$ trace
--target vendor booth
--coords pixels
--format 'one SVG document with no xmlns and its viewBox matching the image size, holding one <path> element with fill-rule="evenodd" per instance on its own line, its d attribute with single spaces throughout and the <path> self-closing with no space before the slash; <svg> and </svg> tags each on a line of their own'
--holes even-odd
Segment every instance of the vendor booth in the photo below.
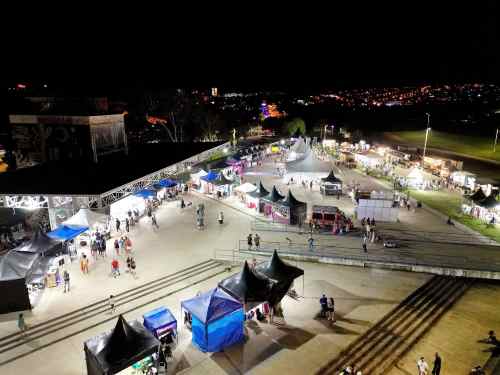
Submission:
<svg viewBox="0 0 500 375">
<path fill-rule="evenodd" d="M 307 214 L 307 203 L 297 200 L 292 193 L 291 189 L 290 189 L 285 199 L 278 201 L 273 204 L 273 220 L 284 224 L 295 225 L 301 225 L 305 222 Z"/>
<path fill-rule="evenodd" d="M 201 169 L 199 171 L 195 173 L 191 173 L 190 178 L 191 176 L 191 181 L 193 186 L 194 184 L 194 188 L 199 189 L 201 185 L 201 177 L 205 176 L 208 174 L 205 170 Z"/>
<path fill-rule="evenodd" d="M 5 313 L 30 309 L 35 306 L 41 297 L 41 293 L 45 287 L 55 286 L 62 281 L 58 272 L 58 266 L 64 264 L 66 258 L 55 256 L 62 251 L 61 242 L 50 238 L 39 230 L 28 243 L 14 249 L 10 250 L 7 254 L 0 258 L 0 297 L 0 313 Z"/>
<path fill-rule="evenodd" d="M 320 188 L 320 190 L 321 194 L 326 195 L 336 195 L 340 193 L 341 195 L 342 191 L 342 181 L 334 175 L 333 170 L 332 170 L 327 177 L 321 179 Z"/>
<path fill-rule="evenodd" d="M 273 306 L 280 302 L 289 291 L 291 288 L 295 279 L 304 275 L 304 271 L 297 267 L 288 264 L 282 261 L 275 249 L 270 260 L 258 266 L 255 270 L 259 273 L 274 281 L 273 289 L 270 295 L 269 302 Z"/>
<path fill-rule="evenodd" d="M 138 211 L 140 216 L 144 215 L 146 208 L 146 200 L 139 196 L 133 194 L 125 197 L 117 201 L 112 203 L 110 207 L 110 216 L 115 219 L 124 220 L 128 217 L 128 211 Z"/>
<path fill-rule="evenodd" d="M 463 212 L 487 223 L 495 224 L 500 222 L 500 202 L 495 197 L 493 193 L 480 199 L 483 194 L 481 188 L 475 193 L 469 197 L 470 204 L 463 204 Z"/>
<path fill-rule="evenodd" d="M 244 313 L 242 304 L 224 290 L 220 288 L 215 288 L 194 298 L 182 302 L 181 307 L 191 319 L 192 337 L 192 342 L 197 348 L 203 352 L 219 352 L 230 346 L 243 341 L 244 339 Z"/>
<path fill-rule="evenodd" d="M 394 206 L 394 199 L 359 199 L 358 205 L 355 209 L 356 215 L 358 220 L 365 218 L 375 219 L 378 222 L 398 222 L 398 217 L 399 209 Z"/>
<path fill-rule="evenodd" d="M 439 179 L 439 178 L 429 173 L 424 171 L 419 167 L 414 167 L 408 174 L 406 177 L 406 185 L 412 188 L 419 189 L 423 190 L 432 188 Z"/>
<path fill-rule="evenodd" d="M 472 190 L 474 189 L 476 180 L 476 175 L 472 173 L 465 171 L 456 171 L 451 173 L 450 178 L 453 184 L 457 185 L 457 186 L 466 188 Z"/>
<path fill-rule="evenodd" d="M 170 345 L 178 343 L 177 326 L 177 321 L 174 316 L 168 308 L 164 307 L 160 307 L 143 315 L 143 324 L 156 338 L 161 339 L 165 338 L 166 342 Z"/>
<path fill-rule="evenodd" d="M 67 241 L 77 237 L 81 234 L 85 232 L 90 228 L 86 227 L 82 227 L 76 226 L 63 225 L 61 226 L 60 226 L 55 230 L 47 233 L 48 236 L 54 239 L 62 241 Z"/>
<path fill-rule="evenodd" d="M 215 180 L 212 180 L 209 184 L 213 185 L 211 191 L 218 195 L 216 196 L 218 197 L 228 197 L 232 194 L 233 181 L 228 179 L 225 175 L 221 172 Z"/>
<path fill-rule="evenodd" d="M 214 171 L 210 170 L 207 174 L 201 177 L 200 178 L 200 191 L 204 193 L 212 193 L 213 191 L 213 187 L 212 182 L 213 182 L 219 177 L 219 173 L 218 173 Z"/>
<path fill-rule="evenodd" d="M 100 229 L 107 224 L 108 219 L 107 215 L 95 212 L 87 208 L 81 208 L 77 213 L 63 223 L 65 225 L 72 226 L 87 227 L 93 230 Z"/>
<path fill-rule="evenodd" d="M 85 341 L 84 346 L 85 357 L 88 375 L 110 375 L 118 373 L 128 368 L 133 367 L 146 374 L 148 368 L 154 365 L 155 359 L 151 356 L 158 352 L 160 342 L 138 321 L 126 322 L 121 314 L 112 332 L 104 333 Z"/>
<path fill-rule="evenodd" d="M 239 186 L 238 186 L 233 190 L 235 194 L 239 199 L 242 203 L 248 206 L 252 199 L 248 199 L 248 195 L 258 189 L 257 188 L 256 186 L 248 182 L 247 182 L 243 184 Z M 254 208 L 257 206 L 255 205 L 252 207 Z"/>
<path fill-rule="evenodd" d="M 262 212 L 263 212 L 265 216 L 272 216 L 274 204 L 284 199 L 283 195 L 279 193 L 275 186 L 273 186 L 271 193 L 270 193 L 266 196 L 261 198 L 261 202 L 263 202 L 262 206 Z"/>
<path fill-rule="evenodd" d="M 254 208 L 260 213 L 264 212 L 264 208 L 265 204 L 263 200 L 261 199 L 263 198 L 270 194 L 264 187 L 261 181 L 260 181 L 258 186 L 256 190 L 247 194 L 247 200 L 249 209 L 250 208 Z"/>
</svg>

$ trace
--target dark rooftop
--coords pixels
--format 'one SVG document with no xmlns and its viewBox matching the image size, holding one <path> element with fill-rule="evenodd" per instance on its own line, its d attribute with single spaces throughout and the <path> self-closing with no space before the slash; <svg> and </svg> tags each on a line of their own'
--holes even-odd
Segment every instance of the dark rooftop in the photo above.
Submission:
<svg viewBox="0 0 500 375">
<path fill-rule="evenodd" d="M 27 168 L 0 174 L 0 194 L 29 195 L 33 194 L 88 195 L 98 195 L 157 171 L 217 146 L 223 142 L 201 142 L 199 143 L 167 143 L 140 145 L 129 149 L 129 154 L 117 153 L 100 157 L 98 164 L 89 161 L 81 160 L 51 162 Z"/>
</svg>

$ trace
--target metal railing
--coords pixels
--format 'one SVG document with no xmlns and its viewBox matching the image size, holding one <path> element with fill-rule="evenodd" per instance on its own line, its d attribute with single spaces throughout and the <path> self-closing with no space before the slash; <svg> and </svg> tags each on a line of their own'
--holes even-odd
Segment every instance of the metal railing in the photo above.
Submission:
<svg viewBox="0 0 500 375">
<path fill-rule="evenodd" d="M 397 249 L 392 253 L 387 254 L 387 250 L 377 248 L 369 249 L 367 253 L 364 253 L 361 247 L 357 248 L 352 247 L 325 245 L 326 244 L 313 245 L 311 250 L 308 243 L 286 242 L 279 242 L 261 241 L 258 250 L 254 245 L 249 249 L 246 240 L 240 240 L 238 247 L 239 253 L 247 253 L 254 252 L 271 254 L 275 250 L 282 254 L 286 255 L 313 258 L 330 258 L 345 261 L 356 261 L 366 263 L 387 263 L 411 266 L 423 266 L 496 272 L 500 272 L 500 262 L 494 261 L 479 260 L 473 257 L 446 255 L 439 255 L 427 253 L 418 253 L 407 250 Z"/>
</svg>

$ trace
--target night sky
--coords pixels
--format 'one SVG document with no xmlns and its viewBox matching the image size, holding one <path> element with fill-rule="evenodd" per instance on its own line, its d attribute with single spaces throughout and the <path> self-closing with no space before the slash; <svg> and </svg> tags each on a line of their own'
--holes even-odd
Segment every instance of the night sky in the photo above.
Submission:
<svg viewBox="0 0 500 375">
<path fill-rule="evenodd" d="M 7 52 L 0 75 L 2 80 L 49 79 L 52 83 L 70 90 L 103 90 L 129 88 L 133 89 L 171 87 L 228 87 L 254 89 L 270 88 L 295 89 L 352 86 L 379 86 L 430 83 L 468 82 L 473 81 L 500 82 L 500 41 L 497 23 L 500 9 L 494 0 L 464 3 L 454 2 L 420 2 L 415 6 L 402 1 L 397 6 L 356 4 L 349 10 L 329 10 L 313 9 L 289 15 L 287 9 L 276 15 L 269 9 L 257 19 L 253 18 L 242 23 L 235 17 L 223 17 L 222 21 L 210 18 L 209 26 L 201 23 L 192 27 L 147 23 L 147 27 L 120 29 L 120 33 L 97 30 L 87 27 L 79 32 L 77 27 L 67 28 L 48 23 L 43 27 L 58 30 L 57 35 L 39 41 L 33 33 L 10 33 L 4 48 Z"/>
</svg>

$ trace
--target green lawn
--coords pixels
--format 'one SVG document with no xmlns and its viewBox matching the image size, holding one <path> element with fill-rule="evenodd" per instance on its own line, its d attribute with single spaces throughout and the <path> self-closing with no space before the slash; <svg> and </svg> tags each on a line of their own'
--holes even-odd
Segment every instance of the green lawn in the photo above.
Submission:
<svg viewBox="0 0 500 375">
<path fill-rule="evenodd" d="M 463 214 L 461 211 L 462 198 L 458 195 L 440 191 L 430 191 L 410 190 L 410 196 L 420 201 L 430 207 L 448 216 L 451 216 L 453 220 L 461 223 L 485 236 L 494 240 L 500 243 L 500 230 L 498 227 L 487 227 L 484 222 Z"/>
<path fill-rule="evenodd" d="M 493 160 L 500 161 L 500 140 L 495 153 L 493 153 L 494 133 L 488 138 L 482 137 L 468 136 L 453 134 L 431 130 L 428 139 L 427 147 L 436 148 Z M 384 138 L 391 141 L 405 143 L 413 145 L 417 147 L 423 148 L 425 137 L 425 130 L 419 131 L 384 132 Z"/>
</svg>

